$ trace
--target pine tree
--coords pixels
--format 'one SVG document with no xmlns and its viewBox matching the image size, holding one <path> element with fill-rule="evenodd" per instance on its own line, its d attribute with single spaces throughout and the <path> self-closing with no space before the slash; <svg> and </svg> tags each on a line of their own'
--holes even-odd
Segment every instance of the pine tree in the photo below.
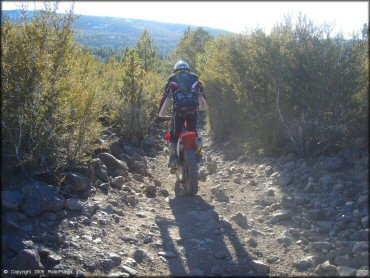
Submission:
<svg viewBox="0 0 370 278">
<path fill-rule="evenodd" d="M 188 62 L 194 72 L 198 72 L 196 67 L 196 63 L 199 55 L 203 54 L 205 51 L 205 47 L 207 43 L 213 37 L 209 33 L 200 27 L 193 31 L 188 27 L 184 33 L 178 45 L 174 51 L 171 56 L 171 61 L 176 61 L 182 59 Z"/>
<path fill-rule="evenodd" d="M 141 58 L 145 72 L 146 72 L 153 69 L 154 67 L 155 62 L 156 58 L 156 52 L 153 45 L 153 40 L 146 28 L 138 41 L 136 48 L 138 53 Z"/>
<path fill-rule="evenodd" d="M 121 133 L 130 138 L 134 136 L 141 138 L 147 131 L 146 117 L 144 107 L 145 109 L 145 104 L 143 90 L 143 81 L 144 71 L 142 67 L 142 61 L 139 56 L 136 49 L 127 49 L 123 58 L 122 64 L 123 68 L 122 79 L 122 84 L 118 89 L 118 94 L 121 100 L 119 123 L 121 128 Z"/>
</svg>

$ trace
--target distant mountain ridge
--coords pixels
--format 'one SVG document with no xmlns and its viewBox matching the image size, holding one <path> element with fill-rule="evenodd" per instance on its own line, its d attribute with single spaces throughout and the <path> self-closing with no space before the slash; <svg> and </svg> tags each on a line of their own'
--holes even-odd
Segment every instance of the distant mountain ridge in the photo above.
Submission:
<svg viewBox="0 0 370 278">
<path fill-rule="evenodd" d="M 163 56 L 176 47 L 176 46 L 184 32 L 189 27 L 195 29 L 202 26 L 197 26 L 184 24 L 168 23 L 148 20 L 98 16 L 79 15 L 78 19 L 74 23 L 74 28 L 76 32 L 76 40 L 80 42 L 83 46 L 90 48 L 108 48 L 116 50 L 135 46 L 143 31 L 147 29 L 153 38 L 155 46 L 159 54 Z M 21 10 L 3 10 L 1 16 L 6 16 L 15 21 L 21 18 Z M 201 27 L 214 36 L 231 33 L 231 32 L 219 29 L 208 27 Z M 31 19 L 35 11 L 28 11 L 27 14 Z"/>
</svg>

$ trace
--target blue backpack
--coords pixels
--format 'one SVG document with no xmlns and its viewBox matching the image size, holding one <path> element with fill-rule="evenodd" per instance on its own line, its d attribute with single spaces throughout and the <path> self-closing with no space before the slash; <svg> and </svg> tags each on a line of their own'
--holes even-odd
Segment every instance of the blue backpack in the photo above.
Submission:
<svg viewBox="0 0 370 278">
<path fill-rule="evenodd" d="M 183 71 L 178 74 L 174 75 L 174 81 L 179 85 L 179 89 L 173 92 L 174 103 L 174 111 L 179 112 L 191 112 L 196 110 L 198 106 L 198 98 L 195 91 L 192 88 L 193 84 L 198 81 L 198 77 L 196 75 Z"/>
</svg>

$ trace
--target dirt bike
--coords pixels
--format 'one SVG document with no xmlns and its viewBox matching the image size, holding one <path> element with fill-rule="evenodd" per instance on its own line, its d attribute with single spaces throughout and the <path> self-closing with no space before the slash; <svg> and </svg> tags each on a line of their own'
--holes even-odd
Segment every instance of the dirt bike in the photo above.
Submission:
<svg viewBox="0 0 370 278">
<path fill-rule="evenodd" d="M 182 131 L 179 136 L 177 144 L 176 153 L 177 154 L 175 171 L 177 179 L 175 186 L 175 193 L 176 197 L 186 195 L 193 196 L 197 194 L 198 190 L 198 163 L 200 158 L 202 145 L 202 138 L 198 136 L 196 132 L 186 130 L 186 122 Z M 166 137 L 166 141 L 170 144 L 170 132 L 167 132 Z M 172 117 L 161 117 L 160 120 L 170 120 Z"/>
</svg>

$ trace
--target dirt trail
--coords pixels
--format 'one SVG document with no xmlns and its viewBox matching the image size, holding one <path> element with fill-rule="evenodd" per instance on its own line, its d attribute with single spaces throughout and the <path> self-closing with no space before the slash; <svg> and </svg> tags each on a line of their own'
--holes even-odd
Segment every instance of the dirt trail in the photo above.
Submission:
<svg viewBox="0 0 370 278">
<path fill-rule="evenodd" d="M 81 276 L 106 276 L 117 277 L 140 276 L 278 276 L 305 276 L 309 275 L 352 276 L 368 276 L 368 180 L 365 173 L 342 168 L 329 176 L 316 167 L 315 161 L 298 160 L 293 157 L 252 159 L 244 156 L 229 161 L 224 155 L 233 146 L 216 146 L 202 129 L 201 134 L 205 139 L 200 171 L 199 191 L 197 196 L 175 198 L 174 193 L 175 176 L 170 174 L 167 165 L 169 152 L 166 144 L 156 156 L 146 157 L 147 170 L 153 177 L 129 173 L 123 185 L 117 188 L 105 183 L 93 190 L 77 209 L 69 207 L 54 214 L 48 212 L 25 220 L 33 223 L 28 230 L 12 228 L 6 231 L 27 240 L 16 246 L 5 239 L 5 243 L 11 250 L 3 250 L 6 265 L 24 246 L 38 251 L 46 271 L 50 270 L 60 274 L 70 271 Z M 348 184 L 359 184 L 354 192 Z M 348 212 L 352 217 L 342 218 Z M 330 177 L 336 181 L 328 183 Z"/>
</svg>

